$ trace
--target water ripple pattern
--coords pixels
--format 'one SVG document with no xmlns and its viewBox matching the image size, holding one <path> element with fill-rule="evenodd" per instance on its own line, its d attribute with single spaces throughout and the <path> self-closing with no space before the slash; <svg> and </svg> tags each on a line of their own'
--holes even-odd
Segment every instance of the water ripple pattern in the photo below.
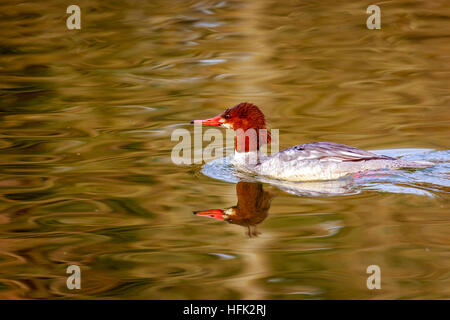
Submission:
<svg viewBox="0 0 450 320">
<path fill-rule="evenodd" d="M 0 299 L 350 299 L 446 299 L 450 298 L 449 141 L 449 1 L 395 1 L 382 4 L 382 30 L 367 30 L 364 4 L 357 2 L 312 1 L 238 0 L 138 1 L 80 1 L 82 30 L 66 29 L 66 1 L 25 2 L 13 0 L 0 3 L 0 209 Z M 392 153 L 410 159 L 435 161 L 436 166 L 425 170 L 401 171 L 386 177 L 362 178 L 357 184 L 341 181 L 322 184 L 286 184 L 242 176 L 217 160 L 210 163 L 178 166 L 171 161 L 172 133 L 176 128 L 194 132 L 188 121 L 209 117 L 242 101 L 254 102 L 266 112 L 271 128 L 280 129 L 281 148 L 313 141 L 334 141 L 362 148 Z M 275 194 L 266 219 L 258 225 L 260 236 L 249 238 L 241 226 L 195 216 L 191 211 L 231 207 L 237 204 L 236 182 L 244 179 L 262 183 L 264 189 Z M 375 263 L 382 269 L 382 291 L 367 290 L 365 269 Z M 69 290 L 66 285 L 68 265 L 81 267 L 81 290 Z"/>
</svg>

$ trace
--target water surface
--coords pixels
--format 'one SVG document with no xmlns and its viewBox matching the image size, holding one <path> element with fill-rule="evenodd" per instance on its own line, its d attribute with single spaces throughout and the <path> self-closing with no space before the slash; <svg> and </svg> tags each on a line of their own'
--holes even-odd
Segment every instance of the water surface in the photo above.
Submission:
<svg viewBox="0 0 450 320">
<path fill-rule="evenodd" d="M 0 30 L 0 299 L 96 298 L 101 299 L 446 299 L 450 298 L 449 138 L 450 134 L 449 88 L 450 10 L 447 1 L 388 1 L 382 3 L 382 30 L 368 30 L 365 25 L 367 1 L 346 2 L 324 1 L 147 1 L 76 1 L 82 12 L 82 30 L 66 30 L 66 1 L 49 0 L 44 2 L 16 1 L 1 2 Z M 273 194 L 267 217 L 257 225 L 259 236 L 249 238 L 243 226 L 195 216 L 192 211 L 236 206 L 236 177 L 215 163 L 178 166 L 171 162 L 171 134 L 175 128 L 192 129 L 188 121 L 212 116 L 242 101 L 254 102 L 266 113 L 270 127 L 280 129 L 280 148 L 313 141 L 333 141 L 386 154 L 436 162 L 435 168 L 362 178 L 354 183 L 288 186 L 260 180 L 264 191 Z M 379 264 L 382 274 L 382 290 L 366 289 L 366 267 Z M 68 290 L 66 268 L 74 263 L 82 268 L 82 290 Z"/>
</svg>

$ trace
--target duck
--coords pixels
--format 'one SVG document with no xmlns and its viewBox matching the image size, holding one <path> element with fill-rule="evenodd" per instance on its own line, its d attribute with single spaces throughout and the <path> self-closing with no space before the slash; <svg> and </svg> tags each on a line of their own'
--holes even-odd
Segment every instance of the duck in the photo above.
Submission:
<svg viewBox="0 0 450 320">
<path fill-rule="evenodd" d="M 263 145 L 271 143 L 271 136 L 267 129 L 265 115 L 258 106 L 252 103 L 244 102 L 227 109 L 215 117 L 202 120 L 192 120 L 190 124 L 200 124 L 206 126 L 211 126 L 227 128 L 236 132 L 235 141 L 235 150 L 232 162 L 236 169 L 253 175 L 262 176 L 274 179 L 288 181 L 312 181 L 333 180 L 352 175 L 360 175 L 366 172 L 371 172 L 379 170 L 418 169 L 432 167 L 434 163 L 426 161 L 410 161 L 366 151 L 358 148 L 335 142 L 313 142 L 296 145 L 273 154 L 267 154 L 260 151 Z"/>
<path fill-rule="evenodd" d="M 267 218 L 271 204 L 272 199 L 277 195 L 269 191 L 264 190 L 262 183 L 245 181 L 239 181 L 236 185 L 237 205 L 223 209 L 211 209 L 199 211 L 194 211 L 193 214 L 197 216 L 205 217 L 227 222 L 233 224 L 239 225 L 247 228 L 247 236 L 251 238 L 256 237 L 261 234 L 257 229 L 257 225 L 263 222 Z"/>
</svg>

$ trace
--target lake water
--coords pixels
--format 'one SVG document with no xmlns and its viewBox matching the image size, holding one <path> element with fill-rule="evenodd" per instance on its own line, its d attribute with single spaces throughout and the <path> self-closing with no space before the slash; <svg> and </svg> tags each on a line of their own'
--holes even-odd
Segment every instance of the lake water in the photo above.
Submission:
<svg viewBox="0 0 450 320">
<path fill-rule="evenodd" d="M 255 0 L 251 1 L 75 1 L 81 7 L 81 30 L 67 30 L 67 2 L 50 0 L 43 2 L 8 1 L 0 4 L 0 145 L 0 299 L 86 298 L 93 299 L 450 299 L 450 150 L 450 8 L 447 1 L 389 1 L 381 3 L 381 30 L 366 29 L 366 8 L 372 2 L 296 1 Z M 207 164 L 174 165 L 170 155 L 177 142 L 170 139 L 174 129 L 194 130 L 188 121 L 211 117 L 244 100 L 257 104 L 267 116 L 270 128 L 279 129 L 280 148 L 313 141 L 334 141 L 385 154 L 436 162 L 434 168 L 390 173 L 334 182 L 291 184 L 240 177 L 219 159 Z M 193 211 L 235 206 L 238 200 L 252 204 L 262 196 L 266 201 L 255 232 L 243 226 L 193 215 Z M 68 265 L 81 267 L 81 290 L 69 290 L 66 285 Z M 366 285 L 369 265 L 379 265 L 381 272 L 381 290 L 369 290 Z"/>
</svg>

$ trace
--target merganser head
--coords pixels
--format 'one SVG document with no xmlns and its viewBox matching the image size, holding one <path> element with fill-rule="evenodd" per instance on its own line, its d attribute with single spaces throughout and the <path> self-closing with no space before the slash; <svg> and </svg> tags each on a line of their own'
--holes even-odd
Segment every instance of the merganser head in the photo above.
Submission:
<svg viewBox="0 0 450 320">
<path fill-rule="evenodd" d="M 272 141 L 269 133 L 266 129 L 266 121 L 263 112 L 255 104 L 244 102 L 226 110 L 220 114 L 212 118 L 203 120 L 192 120 L 190 124 L 200 124 L 210 126 L 216 126 L 223 127 L 237 131 L 237 137 L 236 150 L 240 152 L 245 152 L 258 150 L 264 144 L 268 144 Z M 255 133 L 252 137 L 251 133 L 252 129 Z M 251 141 L 253 136 L 257 139 Z"/>
<path fill-rule="evenodd" d="M 232 108 L 227 109 L 223 112 L 215 117 L 209 119 L 201 120 L 195 120 L 191 121 L 192 124 L 197 123 L 209 126 L 219 126 L 235 130 L 242 129 L 242 130 L 255 129 L 266 129 L 266 124 L 265 117 L 261 110 L 255 105 L 251 103 L 244 102 L 237 105 Z"/>
</svg>

